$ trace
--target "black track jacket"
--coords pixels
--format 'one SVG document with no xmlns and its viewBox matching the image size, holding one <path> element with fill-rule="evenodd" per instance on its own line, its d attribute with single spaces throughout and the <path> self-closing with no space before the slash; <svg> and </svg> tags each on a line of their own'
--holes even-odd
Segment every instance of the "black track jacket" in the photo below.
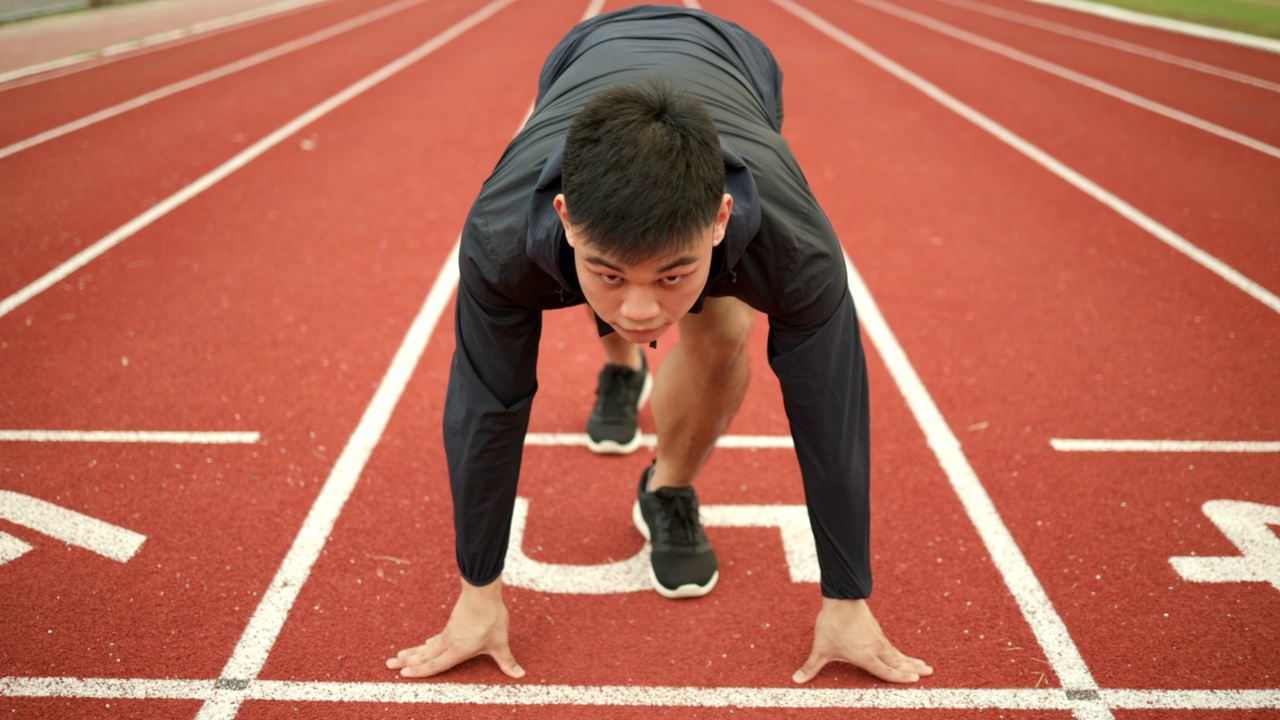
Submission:
<svg viewBox="0 0 1280 720">
<path fill-rule="evenodd" d="M 444 434 L 454 505 L 457 559 L 463 578 L 477 586 L 497 580 L 503 569 L 522 454 L 534 394 L 542 311 L 583 303 L 570 249 L 551 201 L 560 190 L 563 141 L 571 118 L 599 89 L 656 77 L 703 100 L 719 130 L 726 169 L 726 191 L 735 198 L 725 240 L 716 248 L 704 297 L 734 296 L 769 316 L 768 360 L 780 383 L 801 470 L 820 565 L 822 594 L 832 598 L 865 598 L 871 591 L 869 548 L 869 417 L 865 360 L 840 244 L 781 135 L 781 74 L 765 45 L 739 27 L 701 11 L 672 7 L 642 6 L 600 16 L 576 26 L 554 49 L 543 68 L 536 107 L 524 129 L 510 143 L 470 210 L 462 235 L 456 317 L 456 343 L 445 408 Z"/>
</svg>

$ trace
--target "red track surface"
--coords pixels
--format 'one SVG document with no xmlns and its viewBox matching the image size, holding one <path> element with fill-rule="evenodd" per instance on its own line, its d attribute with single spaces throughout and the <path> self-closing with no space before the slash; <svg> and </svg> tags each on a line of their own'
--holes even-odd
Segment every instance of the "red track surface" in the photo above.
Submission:
<svg viewBox="0 0 1280 720">
<path fill-rule="evenodd" d="M 436 681 L 401 681 L 381 661 L 443 625 L 458 586 L 439 421 L 453 340 L 448 307 L 255 677 L 225 676 L 225 668 L 445 262 L 472 197 L 527 109 L 542 56 L 583 13 L 583 3 L 518 1 L 290 137 L 0 319 L 0 430 L 259 431 L 256 444 L 198 445 L 0 441 L 0 490 L 27 494 L 147 536 L 138 555 L 121 564 L 0 518 L 0 530 L 35 547 L 0 567 L 0 707 L 16 717 L 193 717 L 210 697 L 237 696 L 238 717 L 616 717 L 978 717 L 984 706 L 1028 718 L 1280 717 L 1280 583 L 1184 581 L 1169 558 L 1242 553 L 1200 509 L 1210 499 L 1280 506 L 1280 453 L 1068 453 L 1052 449 L 1050 438 L 1280 441 L 1280 316 L 958 115 L 766 0 L 703 3 L 765 38 L 786 70 L 786 134 L 884 316 L 1046 595 L 1106 702 L 1083 701 L 1029 621 L 941 466 L 898 387 L 891 353 L 872 351 L 875 608 L 890 637 L 938 670 L 909 696 L 846 667 L 828 667 L 808 689 L 788 680 L 807 652 L 818 588 L 790 581 L 777 529 L 712 529 L 725 571 L 709 598 L 673 604 L 648 591 L 581 596 L 509 587 L 514 649 L 530 676 L 513 684 L 487 660 L 468 663 Z M 0 302 L 136 216 L 314 106 L 480 9 L 478 0 L 435 0 L 0 160 Z M 1091 179 L 1275 294 L 1280 292 L 1280 161 L 856 2 L 805 0 L 804 6 Z M 379 7 L 375 0 L 344 0 L 0 93 L 0 146 Z M 926 0 L 900 0 L 904 6 L 1273 145 L 1280 144 L 1280 94 Z M 577 447 L 529 447 L 520 494 L 531 503 L 523 551 L 540 563 L 595 564 L 634 556 L 643 543 L 628 519 L 634 482 L 648 455 L 601 459 Z M 580 310 L 547 317 L 532 432 L 580 432 L 601 356 Z M 720 449 L 698 482 L 704 504 L 803 504 L 797 465 L 788 449 Z M 987 3 L 1279 82 L 1278 57 L 1011 0 Z M 757 323 L 751 391 L 730 435 L 786 435 L 780 393 L 764 359 L 764 322 Z M 481 687 L 574 689 L 575 696 L 514 706 Z M 120 685 L 68 686 L 57 678 L 123 679 Z M 389 696 L 350 702 L 374 683 L 388 683 Z M 609 685 L 616 707 L 581 693 Z M 214 692 L 217 678 L 249 682 L 242 690 Z M 975 692 L 1033 690 L 1018 701 Z M 730 687 L 736 709 L 706 697 Z M 296 693 L 336 687 L 337 701 Z M 1247 696 L 1162 691 L 1256 690 Z M 1151 690 L 1139 701 L 1106 693 Z M 859 696 L 864 710 L 833 710 Z"/>
</svg>

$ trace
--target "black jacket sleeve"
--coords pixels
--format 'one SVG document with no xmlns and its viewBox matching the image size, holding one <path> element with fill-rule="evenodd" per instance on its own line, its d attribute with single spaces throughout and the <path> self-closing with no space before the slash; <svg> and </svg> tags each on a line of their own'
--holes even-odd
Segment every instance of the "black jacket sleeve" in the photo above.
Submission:
<svg viewBox="0 0 1280 720">
<path fill-rule="evenodd" d="M 541 329 L 541 311 L 523 307 L 495 289 L 495 280 L 501 276 L 501 261 L 488 253 L 489 246 L 473 216 L 465 226 L 459 261 L 460 278 L 455 314 L 456 346 L 451 368 L 444 417 L 444 439 L 453 498 L 457 561 L 463 578 L 474 585 L 486 585 L 499 577 L 503 569 L 523 450 L 536 383 L 537 352 Z"/>
<path fill-rule="evenodd" d="M 870 444 L 868 388 L 865 357 L 856 312 L 848 289 L 843 252 L 824 215 L 814 207 L 806 221 L 807 249 L 795 255 L 785 285 L 789 312 L 770 315 L 769 362 L 779 380 L 804 484 L 807 506 L 821 570 L 821 591 L 824 597 L 843 599 L 868 598 L 872 588 L 869 542 L 869 502 Z"/>
</svg>

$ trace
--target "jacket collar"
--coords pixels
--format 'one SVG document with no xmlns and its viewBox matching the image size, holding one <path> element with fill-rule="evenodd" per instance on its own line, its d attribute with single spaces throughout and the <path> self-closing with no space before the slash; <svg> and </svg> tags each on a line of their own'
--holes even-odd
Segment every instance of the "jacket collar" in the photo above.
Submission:
<svg viewBox="0 0 1280 720">
<path fill-rule="evenodd" d="M 574 270 L 573 251 L 568 244 L 558 215 L 553 206 L 554 197 L 562 191 L 562 167 L 565 140 L 562 136 L 550 152 L 536 184 L 529 211 L 526 250 L 528 257 L 560 285 L 560 298 L 567 303 L 581 299 L 581 289 Z M 744 161 L 722 138 L 720 142 L 726 170 L 725 191 L 733 197 L 734 203 L 724 239 L 713 252 L 711 271 L 706 285 L 690 312 L 699 312 L 709 288 L 723 281 L 733 282 L 736 278 L 734 271 L 748 244 L 758 231 L 761 219 L 757 187 Z M 602 335 L 612 331 L 605 323 L 599 322 Z"/>
</svg>

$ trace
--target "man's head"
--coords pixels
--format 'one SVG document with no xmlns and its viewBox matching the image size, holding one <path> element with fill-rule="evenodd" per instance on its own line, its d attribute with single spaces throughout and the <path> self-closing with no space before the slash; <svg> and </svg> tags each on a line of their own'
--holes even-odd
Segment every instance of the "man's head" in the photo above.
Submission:
<svg viewBox="0 0 1280 720">
<path fill-rule="evenodd" d="M 712 248 L 722 241 L 732 207 L 732 198 L 724 193 L 724 167 L 717 133 L 707 110 L 695 99 L 657 82 L 606 90 L 593 98 L 573 120 L 566 141 L 562 174 L 563 193 L 554 200 L 570 245 L 574 248 L 577 273 L 585 297 L 597 314 L 626 338 L 639 343 L 654 340 L 685 315 L 701 293 L 709 274 Z"/>
</svg>

